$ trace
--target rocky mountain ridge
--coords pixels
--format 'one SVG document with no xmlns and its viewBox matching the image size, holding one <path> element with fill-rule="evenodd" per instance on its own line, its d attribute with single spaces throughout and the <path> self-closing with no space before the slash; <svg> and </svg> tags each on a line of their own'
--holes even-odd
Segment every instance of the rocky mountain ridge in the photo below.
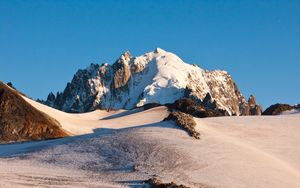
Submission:
<svg viewBox="0 0 300 188">
<path fill-rule="evenodd" d="M 278 103 L 274 104 L 267 108 L 262 114 L 263 115 L 279 115 L 283 113 L 283 112 L 287 112 L 293 110 L 295 110 L 300 111 L 300 104 L 291 105 L 287 104 L 283 104 Z"/>
<path fill-rule="evenodd" d="M 172 103 L 181 98 L 190 98 L 203 104 L 209 108 L 218 108 L 226 111 L 228 115 L 252 115 L 261 114 L 261 106 L 256 104 L 254 96 L 250 97 L 249 102 L 244 98 L 233 79 L 226 71 L 220 70 L 209 71 L 201 68 L 197 65 L 192 65 L 186 63 L 174 54 L 158 48 L 153 51 L 137 57 L 132 57 L 129 51 L 121 55 L 117 61 L 111 65 L 107 64 L 92 64 L 85 69 L 78 70 L 70 83 L 68 83 L 64 91 L 56 94 L 50 93 L 47 99 L 44 103 L 52 107 L 68 112 L 85 112 L 100 108 L 101 109 L 130 109 L 152 103 L 157 103 L 161 104 Z"/>
<path fill-rule="evenodd" d="M 61 127 L 60 123 L 56 120 L 48 115 L 38 110 L 25 101 L 21 96 L 22 94 L 8 85 L 5 84 L 0 81 L 0 143 L 10 142 L 15 141 L 20 141 L 39 140 L 59 138 L 64 137 L 69 135 Z"/>
</svg>

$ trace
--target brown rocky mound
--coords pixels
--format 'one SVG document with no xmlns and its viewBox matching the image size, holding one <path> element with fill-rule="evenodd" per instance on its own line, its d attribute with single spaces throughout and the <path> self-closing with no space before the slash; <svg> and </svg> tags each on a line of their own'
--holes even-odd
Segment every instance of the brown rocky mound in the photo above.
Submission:
<svg viewBox="0 0 300 188">
<path fill-rule="evenodd" d="M 190 114 L 188 114 L 181 112 L 171 112 L 168 117 L 163 120 L 166 121 L 170 120 L 175 121 L 178 126 L 187 132 L 188 132 L 189 135 L 197 139 L 200 139 L 200 133 L 198 133 L 195 129 L 196 123 L 193 118 Z"/>
<path fill-rule="evenodd" d="M 40 140 L 58 138 L 68 136 L 66 132 L 62 130 L 61 126 L 58 121 L 54 119 L 46 114 L 38 110 L 25 101 L 20 95 L 19 92 L 8 86 L 0 81 L 0 143 L 3 143 L 13 141 L 19 141 Z"/>
<path fill-rule="evenodd" d="M 153 178 L 151 178 L 145 182 L 145 183 L 149 184 L 151 188 L 189 188 L 189 187 L 182 185 L 178 185 L 173 182 L 169 183 L 162 183 L 161 180 L 155 177 Z"/>
<path fill-rule="evenodd" d="M 277 104 L 272 105 L 265 110 L 262 114 L 263 115 L 278 115 L 285 111 L 288 111 L 293 109 L 293 107 L 287 104 L 281 104 L 277 103 Z"/>
<path fill-rule="evenodd" d="M 195 102 L 195 101 L 189 98 L 185 98 L 177 100 L 172 104 L 168 104 L 169 109 L 174 109 L 191 115 L 195 117 L 203 118 L 208 117 L 215 117 L 228 115 L 225 110 L 217 109 L 211 109 L 207 108 L 204 106 Z"/>
</svg>

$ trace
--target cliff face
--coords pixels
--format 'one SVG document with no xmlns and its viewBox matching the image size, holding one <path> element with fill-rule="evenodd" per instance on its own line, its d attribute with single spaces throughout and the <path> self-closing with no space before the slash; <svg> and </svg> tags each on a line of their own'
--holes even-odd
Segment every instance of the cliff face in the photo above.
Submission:
<svg viewBox="0 0 300 188">
<path fill-rule="evenodd" d="M 244 105 L 240 108 L 242 109 L 241 115 L 262 115 L 262 106 L 260 104 L 256 104 L 256 101 L 255 96 L 251 95 L 250 96 L 248 100 L 248 103 L 241 104 Z"/>
<path fill-rule="evenodd" d="M 37 140 L 42 140 L 46 139 L 59 138 L 67 136 L 67 134 L 61 128 L 59 122 L 47 115 L 36 109 L 26 102 L 20 95 L 20 93 L 0 81 L 0 142 L 20 141 Z"/>
<path fill-rule="evenodd" d="M 113 65 L 104 64 L 100 66 L 96 64 L 91 64 L 88 68 L 78 71 L 62 93 L 50 94 L 45 104 L 67 112 L 82 112 L 91 111 L 98 108 L 102 108 L 121 109 L 119 108 L 129 109 L 151 103 L 159 103 L 161 104 L 172 103 L 178 99 L 186 97 L 203 102 L 208 93 L 210 97 L 210 106 L 213 102 L 217 108 L 225 110 L 230 115 L 242 115 L 245 107 L 247 109 L 248 103 L 242 95 L 233 79 L 226 71 L 220 70 L 210 71 L 204 70 L 198 66 L 185 63 L 176 55 L 158 48 L 156 50 L 137 57 L 132 57 L 129 52 L 125 52 Z"/>
</svg>

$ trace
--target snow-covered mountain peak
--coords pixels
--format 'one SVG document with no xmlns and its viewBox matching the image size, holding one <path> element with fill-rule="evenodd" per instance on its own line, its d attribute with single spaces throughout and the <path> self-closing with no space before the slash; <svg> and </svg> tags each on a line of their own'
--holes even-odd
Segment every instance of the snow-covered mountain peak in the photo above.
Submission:
<svg viewBox="0 0 300 188">
<path fill-rule="evenodd" d="M 166 51 L 158 47 L 153 51 L 156 53 L 165 53 Z"/>
<path fill-rule="evenodd" d="M 204 70 L 197 65 L 192 65 L 185 62 L 173 53 L 158 48 L 153 51 L 149 52 L 137 57 L 132 57 L 129 51 L 123 53 L 117 61 L 111 65 L 107 64 L 100 66 L 96 64 L 91 64 L 87 69 L 78 71 L 63 93 L 58 95 L 54 100 L 52 95 L 51 100 L 46 102 L 49 105 L 65 111 L 79 112 L 90 111 L 97 108 L 108 108 L 117 109 L 122 108 L 129 109 L 149 103 L 158 103 L 162 104 L 171 103 L 180 98 L 185 97 L 189 97 L 201 101 L 209 94 L 212 101 L 215 101 L 217 107 L 225 110 L 230 114 L 240 114 L 247 101 L 241 94 L 237 86 L 229 74 L 225 71 L 218 70 L 214 71 L 210 71 Z"/>
</svg>

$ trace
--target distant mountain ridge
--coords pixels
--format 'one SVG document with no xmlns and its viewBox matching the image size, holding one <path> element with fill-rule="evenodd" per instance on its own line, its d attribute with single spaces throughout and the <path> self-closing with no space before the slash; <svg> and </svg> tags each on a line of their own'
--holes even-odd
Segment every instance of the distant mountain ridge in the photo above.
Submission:
<svg viewBox="0 0 300 188">
<path fill-rule="evenodd" d="M 159 103 L 161 104 L 172 103 L 178 99 L 185 97 L 194 99 L 203 103 L 209 105 L 214 103 L 215 107 L 225 110 L 230 115 L 252 115 L 261 113 L 261 106 L 256 104 L 254 96 L 251 96 L 254 100 L 250 98 L 248 102 L 241 93 L 233 79 L 226 71 L 220 70 L 209 71 L 201 68 L 197 65 L 192 65 L 186 63 L 173 53 L 158 48 L 153 51 L 137 57 L 132 57 L 129 51 L 121 55 L 113 65 L 105 64 L 92 64 L 85 69 L 78 70 L 70 83 L 68 83 L 64 91 L 56 94 L 50 93 L 47 99 L 44 103 L 49 106 L 68 112 L 87 112 L 98 108 L 105 109 L 130 109 L 150 103 Z"/>
</svg>

